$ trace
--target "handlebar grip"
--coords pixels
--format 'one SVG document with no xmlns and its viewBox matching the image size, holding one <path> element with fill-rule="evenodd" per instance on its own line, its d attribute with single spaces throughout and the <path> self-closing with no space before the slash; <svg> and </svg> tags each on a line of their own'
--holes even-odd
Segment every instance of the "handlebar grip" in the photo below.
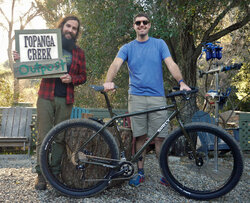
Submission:
<svg viewBox="0 0 250 203">
<path fill-rule="evenodd" d="M 239 70 L 243 64 L 241 63 L 235 63 L 235 64 L 228 66 L 226 66 L 222 67 L 221 71 L 223 72 L 224 71 L 228 71 L 234 69 Z"/>
<path fill-rule="evenodd" d="M 98 92 L 104 91 L 104 86 L 103 85 L 99 86 L 95 85 L 90 85 L 88 86 L 96 91 L 100 91 Z M 115 85 L 114 89 L 115 88 L 116 89 L 119 87 Z"/>
<path fill-rule="evenodd" d="M 89 86 L 96 91 L 103 91 L 104 90 L 104 86 L 90 85 Z"/>
<path fill-rule="evenodd" d="M 193 88 L 192 86 L 190 91 L 187 91 L 185 90 L 172 92 L 166 95 L 166 99 L 167 98 L 178 96 L 185 96 L 189 94 L 193 94 L 197 92 L 198 92 L 198 88 L 194 87 Z"/>
</svg>

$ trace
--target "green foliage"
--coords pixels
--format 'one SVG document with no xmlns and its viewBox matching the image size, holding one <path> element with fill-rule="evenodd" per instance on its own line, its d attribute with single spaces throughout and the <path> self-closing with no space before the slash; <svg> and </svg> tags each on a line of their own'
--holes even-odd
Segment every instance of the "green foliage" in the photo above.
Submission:
<svg viewBox="0 0 250 203">
<path fill-rule="evenodd" d="M 237 95 L 237 99 L 240 103 L 239 108 L 239 110 L 244 111 L 248 111 L 250 110 L 249 105 L 250 107 L 250 71 L 249 67 L 250 63 L 246 63 L 237 74 L 233 77 L 233 81 L 232 83 L 237 89 L 238 90 L 236 94 Z"/>
<path fill-rule="evenodd" d="M 79 41 L 80 46 L 84 49 L 86 55 L 87 69 L 87 82 L 84 88 L 80 88 L 82 93 L 78 92 L 78 94 L 85 96 L 80 96 L 82 105 L 92 106 L 97 105 L 102 108 L 104 104 L 103 96 L 95 93 L 87 87 L 90 84 L 95 84 L 99 85 L 103 83 L 108 69 L 119 49 L 123 44 L 132 40 L 135 36 L 132 27 L 132 22 L 133 16 L 136 12 L 136 9 L 132 1 L 127 0 L 101 1 L 96 1 L 78 0 L 76 4 L 78 12 L 81 17 L 81 21 L 84 29 L 82 37 Z M 115 80 L 116 85 L 120 87 L 116 94 L 111 94 L 111 97 L 115 104 L 121 107 L 127 103 L 128 77 L 128 72 L 126 67 L 122 67 L 119 73 Z"/>
<path fill-rule="evenodd" d="M 87 66 L 87 83 L 77 89 L 76 105 L 86 107 L 103 107 L 104 103 L 102 96 L 94 92 L 87 86 L 90 84 L 103 84 L 108 69 L 118 51 L 121 46 L 135 38 L 135 33 L 132 27 L 132 20 L 134 15 L 141 11 L 149 13 L 152 18 L 152 27 L 150 35 L 155 37 L 164 39 L 168 45 L 173 58 L 181 68 L 185 81 L 192 86 L 196 86 L 197 59 L 201 52 L 202 46 L 201 42 L 213 41 L 217 40 L 231 32 L 238 29 L 243 26 L 249 21 L 248 4 L 246 0 L 241 1 L 227 0 L 218 1 L 214 0 L 209 1 L 201 0 L 180 1 L 172 0 L 137 0 L 133 1 L 129 0 L 98 0 L 94 1 L 80 0 L 73 1 L 67 0 L 61 0 L 57 1 L 53 0 L 47 1 L 43 2 L 44 10 L 44 15 L 50 24 L 55 24 L 58 18 L 66 14 L 70 11 L 79 16 L 81 20 L 83 29 L 82 36 L 78 41 L 80 46 L 85 50 Z M 114 82 L 121 88 L 114 94 L 112 94 L 112 99 L 115 106 L 123 106 L 126 102 L 128 86 L 128 72 L 124 64 Z M 165 87 L 176 85 L 176 81 L 171 78 L 168 71 L 164 71 Z M 232 16 L 233 21 L 227 21 L 229 14 Z M 235 22 L 239 22 L 236 27 Z"/>
<path fill-rule="evenodd" d="M 46 21 L 47 26 L 52 29 L 54 29 L 56 26 L 58 21 L 63 17 L 67 15 L 75 15 L 77 14 L 77 10 L 75 8 L 75 1 L 69 0 L 45 0 L 43 1 L 39 0 L 35 0 L 37 6 L 41 12 L 43 17 Z"/>
<path fill-rule="evenodd" d="M 10 69 L 9 71 L 0 71 L 0 106 L 5 107 L 11 106 L 11 105 L 13 102 L 13 92 L 12 83 L 10 78 L 11 74 L 11 73 Z"/>
</svg>

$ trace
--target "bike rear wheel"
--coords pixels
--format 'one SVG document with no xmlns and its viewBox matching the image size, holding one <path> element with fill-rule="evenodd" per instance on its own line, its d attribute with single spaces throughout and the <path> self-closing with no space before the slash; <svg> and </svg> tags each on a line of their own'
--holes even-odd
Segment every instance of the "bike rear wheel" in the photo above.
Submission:
<svg viewBox="0 0 250 203">
<path fill-rule="evenodd" d="M 243 162 L 241 150 L 232 136 L 222 129 L 214 125 L 207 123 L 202 123 L 193 123 L 185 125 L 185 129 L 194 141 L 195 152 L 198 158 L 196 161 L 194 158 L 193 153 L 191 153 L 190 143 L 184 135 L 181 129 L 177 129 L 172 133 L 169 136 L 164 142 L 161 150 L 160 159 L 160 165 L 163 175 L 174 189 L 181 194 L 189 198 L 200 200 L 207 200 L 219 197 L 226 194 L 234 188 L 239 181 L 243 171 Z M 216 165 L 216 161 L 214 151 L 214 147 L 209 145 L 211 137 L 213 140 L 215 137 L 220 139 L 219 141 L 218 160 Z M 184 143 L 185 149 L 183 153 L 177 155 L 173 153 L 176 143 Z M 220 149 L 221 144 L 224 144 L 224 149 Z"/>
<path fill-rule="evenodd" d="M 40 152 L 40 166 L 43 174 L 49 183 L 58 191 L 68 196 L 79 197 L 87 197 L 92 196 L 104 190 L 108 185 L 110 178 L 117 170 L 104 166 L 106 165 L 115 165 L 116 161 L 119 160 L 119 150 L 114 138 L 108 130 L 104 129 L 79 152 L 77 152 L 84 143 L 102 127 L 98 122 L 86 119 L 71 119 L 60 123 L 50 130 L 42 144 Z M 104 164 L 96 165 L 90 162 L 90 155 L 94 159 L 104 160 L 105 164 Z"/>
</svg>

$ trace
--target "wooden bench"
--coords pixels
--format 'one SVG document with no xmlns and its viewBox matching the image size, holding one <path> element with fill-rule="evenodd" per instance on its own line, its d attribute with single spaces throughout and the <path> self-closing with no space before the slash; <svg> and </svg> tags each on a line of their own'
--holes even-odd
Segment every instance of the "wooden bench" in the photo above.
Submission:
<svg viewBox="0 0 250 203">
<path fill-rule="evenodd" d="M 78 107 L 73 107 L 72 110 L 71 115 L 71 119 L 76 118 L 81 118 L 83 113 L 89 113 L 89 110 L 84 108 Z"/>
<path fill-rule="evenodd" d="M 31 128 L 32 112 L 32 108 L 24 107 L 11 107 L 7 108 L 3 108 L 2 112 L 2 116 L 0 130 L 1 128 L 0 135 L 0 147 L 22 147 L 22 145 L 25 152 L 26 146 L 27 144 L 28 148 L 28 155 L 30 155 L 31 139 Z"/>
</svg>

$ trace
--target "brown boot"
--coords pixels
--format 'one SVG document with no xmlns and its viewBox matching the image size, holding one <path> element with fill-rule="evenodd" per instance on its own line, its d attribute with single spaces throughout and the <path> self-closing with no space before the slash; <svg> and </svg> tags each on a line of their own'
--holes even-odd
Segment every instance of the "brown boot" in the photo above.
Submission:
<svg viewBox="0 0 250 203">
<path fill-rule="evenodd" d="M 46 181 L 42 174 L 38 174 L 38 175 L 35 182 L 35 189 L 38 190 L 45 190 L 46 188 Z"/>
</svg>

